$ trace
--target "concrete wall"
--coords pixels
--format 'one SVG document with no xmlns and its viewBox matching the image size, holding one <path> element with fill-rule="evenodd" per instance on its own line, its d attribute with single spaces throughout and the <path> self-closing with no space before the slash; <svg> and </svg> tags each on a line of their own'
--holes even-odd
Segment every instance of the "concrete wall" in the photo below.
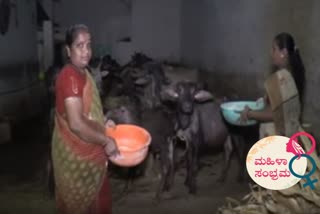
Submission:
<svg viewBox="0 0 320 214">
<path fill-rule="evenodd" d="M 112 47 L 117 40 L 131 35 L 131 12 L 122 1 L 114 0 L 93 0 L 89 2 L 85 0 L 69 0 L 67 1 L 61 1 L 54 6 L 54 20 L 61 25 L 62 32 L 64 33 L 66 28 L 72 24 L 81 23 L 88 25 L 93 37 L 93 46 L 96 55 L 101 55 L 112 51 Z"/>
<path fill-rule="evenodd" d="M 317 12 L 320 8 L 320 2 L 315 0 L 302 1 L 298 0 L 261 0 L 257 1 L 247 0 L 240 1 L 234 0 L 221 1 L 205 0 L 200 1 L 184 0 L 182 4 L 182 18 L 181 54 L 182 62 L 200 67 L 207 72 L 202 72 L 203 77 L 209 81 L 211 89 L 220 94 L 228 95 L 237 94 L 242 98 L 253 99 L 264 93 L 263 82 L 265 76 L 269 70 L 271 45 L 273 37 L 279 32 L 286 31 L 293 35 L 299 48 L 306 68 L 307 84 L 305 103 L 304 119 L 313 123 L 316 135 L 320 137 L 320 121 L 316 115 L 320 115 L 320 101 L 318 97 L 320 73 L 318 70 L 320 62 L 318 57 L 320 50 L 320 32 L 318 24 L 320 16 Z"/>
<path fill-rule="evenodd" d="M 270 26 L 273 24 L 268 21 L 270 6 L 269 1 L 258 1 L 260 2 L 245 1 L 239 2 L 234 0 L 222 1 L 215 1 L 203 0 L 200 4 L 190 0 L 183 1 L 183 14 L 182 41 L 183 52 L 182 53 L 182 61 L 187 64 L 193 64 L 192 59 L 197 59 L 196 65 L 205 70 L 209 71 L 212 77 L 212 87 L 217 90 L 221 89 L 218 93 L 226 93 L 230 94 L 239 93 L 238 86 L 241 86 L 242 90 L 238 95 L 251 96 L 257 96 L 263 88 L 261 83 L 262 79 L 262 73 L 268 70 L 270 46 L 273 33 Z M 258 88 L 258 93 L 253 93 L 252 88 Z M 228 86 L 225 88 L 222 91 L 222 86 Z M 245 82 L 249 84 L 242 84 Z"/>
<path fill-rule="evenodd" d="M 306 69 L 306 75 L 307 79 L 306 86 L 306 94 L 304 108 L 304 120 L 309 121 L 313 124 L 314 133 L 317 138 L 320 139 L 320 120 L 318 115 L 320 115 L 320 98 L 319 94 L 320 88 L 319 82 L 320 78 L 320 74 L 319 70 L 320 66 L 320 33 L 319 24 L 320 16 L 319 12 L 320 6 L 320 2 L 315 0 L 308 0 L 304 2 L 297 1 L 295 6 L 301 8 L 301 11 L 295 8 L 295 13 L 292 14 L 293 20 L 292 26 L 296 30 L 299 41 L 298 46 L 301 51 L 301 54 L 303 58 Z"/>
<path fill-rule="evenodd" d="M 204 51 L 205 39 L 204 41 L 205 36 L 204 32 L 205 28 L 206 18 L 203 13 L 205 5 L 204 6 L 204 1 L 197 1 L 197 3 L 193 0 L 183 0 L 181 4 L 181 61 L 185 64 L 194 66 L 199 67 L 203 67 L 203 63 Z"/>
<path fill-rule="evenodd" d="M 7 117 L 17 119 L 21 119 L 35 114 L 40 111 L 41 105 L 44 89 L 40 84 L 38 80 L 38 72 L 39 74 L 37 59 L 37 40 L 36 5 L 34 0 L 26 0 L 24 1 L 16 1 L 17 6 L 11 10 L 10 23 L 8 31 L 5 35 L 0 35 L 0 107 L 0 117 Z"/>
<path fill-rule="evenodd" d="M 11 9 L 10 22 L 8 32 L 4 35 L 0 35 L 0 65 L 4 65 L 20 63 L 24 63 L 27 61 L 33 61 L 33 62 L 37 60 L 37 49 L 36 42 L 37 44 L 36 35 L 36 18 L 35 1 L 29 0 L 23 1 L 17 1 L 17 7 Z"/>
<path fill-rule="evenodd" d="M 95 0 L 90 1 L 90 5 L 86 0 L 75 0 L 61 1 L 50 6 L 47 2 L 49 0 L 43 0 L 43 6 L 49 10 L 53 6 L 53 16 L 55 21 L 61 25 L 62 33 L 70 25 L 76 23 L 83 23 L 89 26 L 93 36 L 93 42 L 94 52 L 97 56 L 106 53 L 111 53 L 122 65 L 129 60 L 134 51 L 141 51 L 157 59 L 164 59 L 172 61 L 179 61 L 181 53 L 180 47 L 181 39 L 181 27 L 180 18 L 181 0 L 140 0 L 130 1 L 108 0 L 105 1 Z M 131 42 L 118 42 L 122 37 L 131 37 Z M 131 7 L 127 7 L 123 2 L 131 3 Z M 72 15 L 69 14 L 72 10 Z"/>
<path fill-rule="evenodd" d="M 31 0 L 21 1 L 17 2 L 17 7 L 11 9 L 9 29 L 5 35 L 0 35 L 0 94 L 6 91 L 16 89 L 24 86 L 37 77 L 37 71 L 35 66 L 37 59 L 36 17 L 35 2 Z"/>
<path fill-rule="evenodd" d="M 181 19 L 181 0 L 136 0 L 133 5 L 132 12 L 132 32 L 133 46 L 136 51 L 141 51 L 154 58 L 175 61 L 180 61 L 181 49 L 180 51 L 181 28 L 180 17 Z"/>
</svg>

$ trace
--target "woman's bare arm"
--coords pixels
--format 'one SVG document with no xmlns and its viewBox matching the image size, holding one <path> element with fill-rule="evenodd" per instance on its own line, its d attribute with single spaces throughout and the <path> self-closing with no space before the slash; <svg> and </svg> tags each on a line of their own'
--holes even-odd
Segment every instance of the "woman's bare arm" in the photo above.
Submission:
<svg viewBox="0 0 320 214">
<path fill-rule="evenodd" d="M 263 122 L 269 122 L 273 121 L 273 114 L 271 109 L 269 105 L 267 105 L 265 109 L 260 111 L 256 111 L 250 110 L 247 112 L 247 115 L 248 119 L 252 119 L 257 120 Z"/>
<path fill-rule="evenodd" d="M 78 97 L 70 97 L 64 100 L 64 102 L 66 111 L 67 119 L 68 124 L 71 131 L 80 138 L 84 141 L 89 143 L 93 143 L 105 145 L 110 141 L 110 138 L 105 135 L 105 127 L 96 122 L 88 119 L 83 113 L 83 108 L 82 99 Z"/>
</svg>

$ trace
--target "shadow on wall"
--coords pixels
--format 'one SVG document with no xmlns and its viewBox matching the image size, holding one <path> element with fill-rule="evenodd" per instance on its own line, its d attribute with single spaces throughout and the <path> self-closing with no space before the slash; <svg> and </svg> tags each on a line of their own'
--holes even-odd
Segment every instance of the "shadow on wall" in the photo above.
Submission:
<svg viewBox="0 0 320 214">
<path fill-rule="evenodd" d="M 260 97 L 264 95 L 263 76 L 260 74 L 253 73 L 251 74 L 247 74 L 244 72 L 225 73 L 223 72 L 212 72 L 201 70 L 199 73 L 199 80 L 207 82 L 210 91 L 212 91 L 216 96 L 221 97 L 225 96 L 228 97 L 237 97 L 238 99 L 249 100 L 255 100 Z"/>
<path fill-rule="evenodd" d="M 24 63 L 24 64 L 1 67 L 0 84 L 0 118 L 5 118 L 11 121 L 17 121 L 29 118 L 34 116 L 42 112 L 45 106 L 46 91 L 46 87 L 44 81 L 39 81 L 39 74 L 38 65 L 34 63 Z"/>
</svg>

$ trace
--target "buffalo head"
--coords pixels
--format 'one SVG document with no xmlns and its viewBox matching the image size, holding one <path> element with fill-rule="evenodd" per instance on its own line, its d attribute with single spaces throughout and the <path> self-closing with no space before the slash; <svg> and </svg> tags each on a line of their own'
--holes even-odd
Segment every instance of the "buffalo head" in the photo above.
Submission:
<svg viewBox="0 0 320 214">
<path fill-rule="evenodd" d="M 194 112 L 195 104 L 204 102 L 209 101 L 213 99 L 213 95 L 209 91 L 205 90 L 201 84 L 193 82 L 185 81 L 181 81 L 183 82 L 179 82 L 174 86 L 167 87 L 162 89 L 161 94 L 161 99 L 165 101 L 165 100 L 169 100 L 175 102 L 176 106 L 176 110 L 178 118 L 178 123 L 180 127 L 184 129 L 190 126 L 191 118 Z"/>
</svg>

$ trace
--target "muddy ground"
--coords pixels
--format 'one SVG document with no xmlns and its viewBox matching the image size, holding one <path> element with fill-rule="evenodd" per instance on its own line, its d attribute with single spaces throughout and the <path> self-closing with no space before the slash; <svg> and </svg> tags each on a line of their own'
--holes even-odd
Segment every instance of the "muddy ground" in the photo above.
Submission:
<svg viewBox="0 0 320 214">
<path fill-rule="evenodd" d="M 236 178 L 238 167 L 237 160 L 234 154 L 228 176 L 223 184 L 216 182 L 221 170 L 222 153 L 214 155 L 207 155 L 202 160 L 203 164 L 198 176 L 198 192 L 196 196 L 189 195 L 184 185 L 185 168 L 181 167 L 177 172 L 174 186 L 170 194 L 165 195 L 165 199 L 159 203 L 154 200 L 154 194 L 159 181 L 157 176 L 152 176 L 152 178 L 138 178 L 130 188 L 126 197 L 121 197 L 124 184 L 124 180 L 120 178 L 113 173 L 111 177 L 111 182 L 114 202 L 113 205 L 114 214 L 155 214 L 159 213 L 174 214 L 194 214 L 192 213 L 211 214 L 216 213 L 217 209 L 224 203 L 225 197 L 230 197 L 238 199 L 242 198 L 249 190 L 248 183 L 237 183 Z M 45 213 L 56 213 L 53 198 L 49 197 L 45 177 L 46 161 L 48 150 L 48 137 L 44 128 L 46 124 L 43 118 L 39 117 L 15 126 L 14 131 L 14 138 L 11 143 L 0 144 L 0 214 L 13 214 L 26 213 L 30 214 Z M 22 124 L 28 124 L 26 127 Z"/>
</svg>

